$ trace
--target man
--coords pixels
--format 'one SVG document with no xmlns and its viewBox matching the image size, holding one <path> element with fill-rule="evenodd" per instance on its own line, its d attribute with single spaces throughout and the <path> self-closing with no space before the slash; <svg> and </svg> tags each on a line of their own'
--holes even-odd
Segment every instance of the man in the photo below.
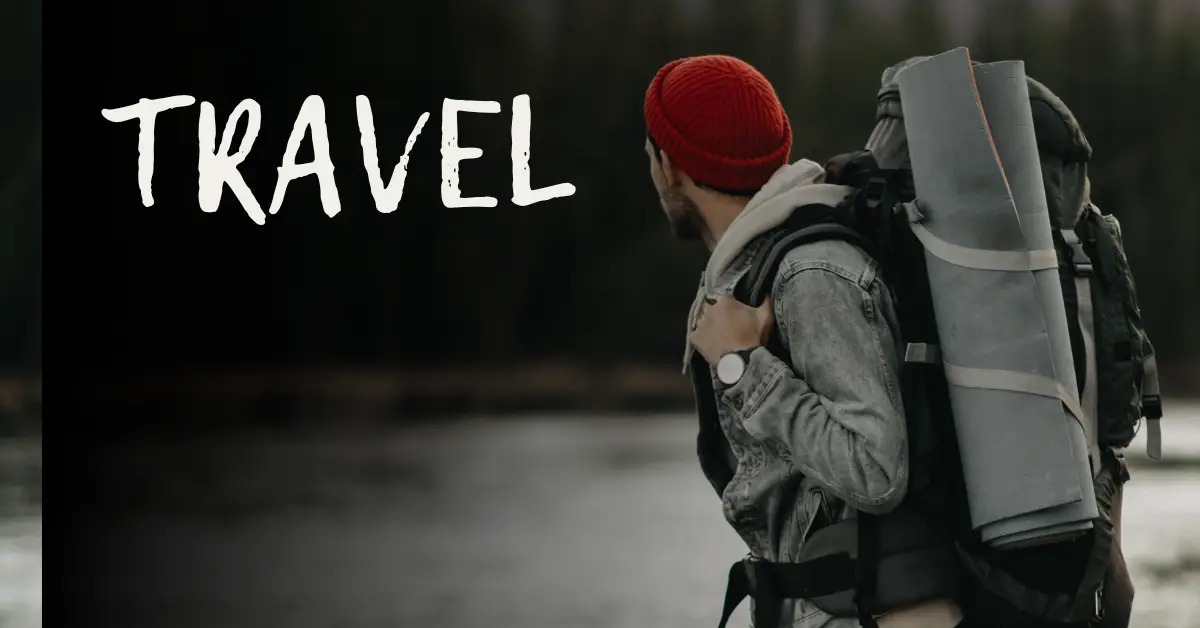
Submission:
<svg viewBox="0 0 1200 628">
<path fill-rule="evenodd" d="M 647 91 L 644 108 L 651 176 L 672 231 L 682 239 L 704 241 L 711 253 L 690 318 L 685 365 L 705 370 L 714 395 L 720 437 L 707 439 L 702 416 L 700 459 L 706 475 L 721 496 L 725 515 L 757 559 L 778 563 L 794 562 L 812 531 L 861 513 L 884 514 L 906 498 L 909 466 L 906 427 L 899 381 L 902 351 L 894 307 L 878 266 L 865 252 L 844 241 L 828 240 L 797 246 L 783 258 L 768 298 L 760 308 L 747 307 L 730 296 L 762 243 L 760 237 L 809 205 L 836 206 L 851 190 L 824 183 L 824 168 L 808 159 L 788 164 L 792 140 L 790 124 L 770 83 L 750 65 L 729 56 L 700 56 L 673 61 L 659 70 Z M 880 617 L 879 626 L 951 627 L 962 618 L 956 606 L 945 599 Z M 779 626 L 846 628 L 860 625 L 859 618 L 831 616 L 807 599 L 787 599 L 781 603 Z M 773 333 L 785 354 L 786 362 L 766 347 Z"/>
</svg>

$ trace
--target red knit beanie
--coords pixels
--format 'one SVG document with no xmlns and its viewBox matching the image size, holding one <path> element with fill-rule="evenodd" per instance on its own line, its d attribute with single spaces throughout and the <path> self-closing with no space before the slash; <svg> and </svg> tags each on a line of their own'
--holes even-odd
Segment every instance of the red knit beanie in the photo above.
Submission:
<svg viewBox="0 0 1200 628">
<path fill-rule="evenodd" d="M 788 162 L 792 139 L 790 124 L 773 88 L 764 76 L 746 62 L 725 55 L 709 55 L 681 59 L 668 63 L 657 72 L 645 95 L 644 114 L 650 135 L 676 165 L 697 182 L 724 189 L 753 190 L 760 188 L 777 170 Z"/>
</svg>

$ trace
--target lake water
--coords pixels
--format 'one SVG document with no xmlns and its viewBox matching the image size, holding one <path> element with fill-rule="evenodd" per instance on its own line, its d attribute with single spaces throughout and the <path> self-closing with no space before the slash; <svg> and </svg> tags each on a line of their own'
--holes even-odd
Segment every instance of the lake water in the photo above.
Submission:
<svg viewBox="0 0 1200 628">
<path fill-rule="evenodd" d="M 41 518 L 37 516 L 20 516 L 0 519 L 0 626 L 7 628 L 33 628 L 41 626 L 42 592 L 42 541 Z"/>
<path fill-rule="evenodd" d="M 97 491 L 137 495 L 151 503 L 134 522 L 95 526 L 93 564 L 119 564 L 123 577 L 105 582 L 89 612 L 98 626 L 196 628 L 396 628 L 415 627 L 565 628 L 714 626 L 719 614 L 727 565 L 745 554 L 742 544 L 722 519 L 719 503 L 694 461 L 694 420 L 683 415 L 610 418 L 540 418 L 463 421 L 370 434 L 278 438 L 266 435 L 191 446 L 128 448 L 113 452 L 113 477 L 97 479 Z M 1140 628 L 1200 628 L 1200 469 L 1188 463 L 1153 467 L 1136 460 L 1125 503 L 1125 546 L 1138 588 L 1133 626 Z M 15 628 L 40 626 L 40 521 L 35 518 L 0 520 L 0 626 Z M 1200 460 L 1200 408 L 1192 406 L 1187 420 L 1175 418 L 1168 427 L 1167 455 L 1177 461 Z M 748 612 L 740 608 L 736 625 L 746 625 Z"/>
</svg>

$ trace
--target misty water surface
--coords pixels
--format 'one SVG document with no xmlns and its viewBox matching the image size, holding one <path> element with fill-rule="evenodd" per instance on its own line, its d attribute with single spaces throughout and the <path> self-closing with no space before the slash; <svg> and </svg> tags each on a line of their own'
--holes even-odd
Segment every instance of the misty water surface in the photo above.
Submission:
<svg viewBox="0 0 1200 628">
<path fill-rule="evenodd" d="M 99 626 L 156 626 L 220 628 L 258 627 L 317 628 L 404 627 L 593 628 L 630 626 L 689 627 L 716 625 L 727 566 L 745 553 L 742 544 L 721 518 L 719 503 L 694 462 L 694 422 L 684 416 L 456 421 L 373 434 L 280 438 L 268 435 L 226 441 L 223 446 L 132 448 L 113 453 L 113 476 L 97 480 L 99 489 L 141 511 L 134 524 L 95 525 L 97 561 L 120 561 L 128 577 L 105 583 L 92 610 Z M 1167 428 L 1166 452 L 1176 462 L 1155 469 L 1136 460 L 1125 504 L 1126 548 L 1138 586 L 1135 628 L 1200 627 L 1200 540 L 1195 533 L 1200 512 L 1200 475 L 1192 463 L 1200 459 L 1200 420 L 1176 417 Z M 1 603 L 13 604 L 24 577 L 0 562 Z M 41 535 L 30 528 L 3 528 L 10 544 Z M 139 473 L 139 469 L 169 469 L 169 473 Z M 127 611 L 132 600 L 142 612 Z"/>
</svg>

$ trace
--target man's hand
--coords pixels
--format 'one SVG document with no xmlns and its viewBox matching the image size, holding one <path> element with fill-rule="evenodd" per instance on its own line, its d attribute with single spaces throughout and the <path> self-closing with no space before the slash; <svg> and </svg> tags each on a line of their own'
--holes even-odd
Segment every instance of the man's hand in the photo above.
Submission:
<svg viewBox="0 0 1200 628">
<path fill-rule="evenodd" d="M 771 300 L 769 295 L 760 307 L 754 309 L 730 297 L 721 297 L 704 309 L 690 335 L 690 341 L 709 364 L 715 364 L 724 355 L 731 352 L 765 345 L 774 324 L 774 318 Z"/>
</svg>

